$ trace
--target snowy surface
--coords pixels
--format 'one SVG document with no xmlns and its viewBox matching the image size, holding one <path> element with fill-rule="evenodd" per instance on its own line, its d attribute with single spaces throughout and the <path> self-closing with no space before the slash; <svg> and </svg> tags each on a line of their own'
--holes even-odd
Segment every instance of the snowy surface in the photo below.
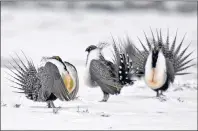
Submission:
<svg viewBox="0 0 198 131">
<path fill-rule="evenodd" d="M 144 84 L 143 80 L 139 81 L 133 86 L 125 87 L 119 96 L 111 96 L 107 103 L 97 102 L 102 99 L 102 93 L 100 88 L 89 88 L 85 86 L 83 81 L 84 71 L 84 67 L 86 56 L 85 49 L 88 45 L 97 43 L 103 41 L 111 41 L 111 35 L 117 37 L 123 38 L 126 33 L 134 42 L 138 43 L 137 36 L 143 39 L 143 30 L 149 34 L 149 26 L 153 28 L 161 28 L 166 34 L 166 29 L 169 28 L 170 34 L 174 34 L 178 27 L 178 42 L 187 31 L 185 46 L 192 41 L 189 51 L 195 50 L 194 56 L 196 57 L 197 49 L 197 19 L 196 14 L 189 15 L 160 13 L 150 12 L 146 13 L 128 12 L 120 12 L 114 13 L 78 11 L 65 12 L 49 10 L 45 11 L 30 10 L 26 9 L 22 10 L 15 10 L 2 8 L 1 16 L 2 20 L 1 27 L 1 57 L 6 59 L 15 52 L 20 53 L 21 49 L 38 65 L 42 56 L 60 55 L 63 59 L 75 64 L 79 73 L 80 81 L 80 89 L 78 95 L 78 99 L 73 101 L 67 102 L 56 101 L 54 105 L 62 107 L 57 114 L 53 114 L 51 109 L 46 108 L 46 103 L 36 103 L 26 99 L 22 94 L 13 93 L 14 89 L 10 87 L 10 83 L 6 78 L 5 68 L 1 68 L 1 128 L 4 129 L 91 129 L 189 129 L 197 129 L 197 70 L 196 66 L 189 69 L 194 73 L 184 77 L 177 77 L 175 82 L 166 93 L 167 101 L 162 102 L 154 97 L 156 94 Z M 13 106 L 17 104 L 21 104 L 19 108 Z"/>
<path fill-rule="evenodd" d="M 70 102 L 62 102 L 58 100 L 55 103 L 56 106 L 62 106 L 57 115 L 52 113 L 52 109 L 48 109 L 45 103 L 35 103 L 27 99 L 22 95 L 11 92 L 15 90 L 8 86 L 11 84 L 3 77 L 7 77 L 3 69 L 1 81 L 2 81 L 1 89 L 2 93 L 1 98 L 2 104 L 8 104 L 5 106 L 1 107 L 1 122 L 2 129 L 76 129 L 189 129 L 197 129 L 197 85 L 196 80 L 184 82 L 187 84 L 176 84 L 170 87 L 170 89 L 165 94 L 167 98 L 167 101 L 161 101 L 155 98 L 155 92 L 145 86 L 143 82 L 138 82 L 133 86 L 125 87 L 119 96 L 111 96 L 107 103 L 97 102 L 102 99 L 102 93 L 100 88 L 94 88 L 92 89 L 84 86 L 82 72 L 79 72 L 80 76 L 80 90 L 78 94 L 78 99 Z M 15 108 L 14 104 L 21 104 L 20 108 Z M 83 70 L 81 66 L 76 68 Z"/>
</svg>

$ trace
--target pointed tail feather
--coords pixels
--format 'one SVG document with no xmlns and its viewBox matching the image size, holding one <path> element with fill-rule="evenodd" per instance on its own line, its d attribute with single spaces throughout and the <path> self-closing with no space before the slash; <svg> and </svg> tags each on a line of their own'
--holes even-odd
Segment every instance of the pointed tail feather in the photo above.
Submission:
<svg viewBox="0 0 198 131">
<path fill-rule="evenodd" d="M 9 70 L 9 66 L 8 68 L 6 64 L 5 66 L 6 68 L 18 77 L 22 80 L 24 80 L 23 77 L 16 73 L 10 69 Z M 19 73 L 19 72 L 18 71 L 18 73 Z"/>
<path fill-rule="evenodd" d="M 193 51 L 187 55 L 176 62 L 177 65 L 179 65 L 183 63 L 194 51 Z"/>
<path fill-rule="evenodd" d="M 22 90 L 25 91 L 23 90 L 25 89 L 14 86 L 11 86 L 9 87 L 15 88 L 21 90 Z"/>
<path fill-rule="evenodd" d="M 117 45 L 114 41 L 113 45 L 114 53 L 113 51 L 114 57 L 114 61 L 116 61 L 115 66 L 116 64 L 118 71 L 117 69 L 118 76 L 117 76 L 120 83 L 120 84 L 124 86 L 124 85 L 129 84 L 133 84 L 133 80 L 131 80 L 131 76 L 130 76 L 131 74 L 130 69 L 131 71 L 131 67 L 130 67 L 132 63 L 130 63 L 130 58 L 128 52 L 124 49 L 126 48 L 121 49 L 122 47 Z"/>
<path fill-rule="evenodd" d="M 139 50 L 136 46 L 134 46 L 135 50 L 137 50 L 138 53 L 141 58 L 141 61 L 145 59 L 145 57 L 146 57 L 144 53 Z"/>
<path fill-rule="evenodd" d="M 177 72 L 179 72 L 189 68 L 196 65 L 197 64 L 191 64 L 191 65 L 178 69 Z"/>
<path fill-rule="evenodd" d="M 149 47 L 150 50 L 151 48 L 151 44 L 148 39 L 148 36 L 147 38 L 145 31 L 144 33 L 148 47 Z"/>
<path fill-rule="evenodd" d="M 161 29 L 160 30 L 160 40 L 162 44 L 163 42 L 163 41 Z"/>
<path fill-rule="evenodd" d="M 166 43 L 166 47 L 169 51 L 169 29 L 167 29 L 167 36 Z"/>
<path fill-rule="evenodd" d="M 127 54 L 129 54 L 129 55 L 132 60 L 133 62 L 135 58 L 138 58 L 141 62 L 142 58 L 138 53 L 135 48 L 133 44 L 128 43 L 125 48 L 125 52 L 126 50 Z"/>
<path fill-rule="evenodd" d="M 177 55 L 179 52 L 185 38 L 186 34 L 185 34 L 182 40 L 176 50 L 174 54 L 174 56 L 178 56 Z"/>
<path fill-rule="evenodd" d="M 191 44 L 191 42 L 180 54 L 176 59 L 176 61 L 179 61 L 182 57 Z"/>
<path fill-rule="evenodd" d="M 5 73 L 7 74 L 11 77 L 20 82 L 20 83 L 24 83 L 24 79 L 21 79 L 14 76 L 6 72 Z"/>
<path fill-rule="evenodd" d="M 170 50 L 172 51 L 170 52 L 174 52 L 176 42 L 177 36 L 177 32 L 176 30 L 176 34 L 173 42 Z"/>
<path fill-rule="evenodd" d="M 26 70 L 28 70 L 27 66 L 25 66 L 25 65 L 18 55 L 19 54 L 15 53 L 18 58 Z"/>
<path fill-rule="evenodd" d="M 9 62 L 12 67 L 16 70 L 15 72 L 10 69 L 6 66 L 7 67 L 9 71 L 11 71 L 13 75 L 7 73 L 9 76 L 13 78 L 13 80 L 8 78 L 6 78 L 14 84 L 18 85 L 20 87 L 17 87 L 12 85 L 11 87 L 16 88 L 23 91 L 24 92 L 17 92 L 20 93 L 25 93 L 27 98 L 32 100 L 37 101 L 39 93 L 39 90 L 41 86 L 36 85 L 39 84 L 41 84 L 40 81 L 37 76 L 37 72 L 35 66 L 34 67 L 33 62 L 30 62 L 25 55 L 27 61 L 27 65 L 25 65 L 25 64 L 19 56 L 15 53 L 17 57 L 19 60 L 19 62 L 11 56 L 12 59 L 17 66 L 16 68 L 13 64 Z M 19 64 L 20 63 L 22 64 Z"/>
<path fill-rule="evenodd" d="M 144 64 L 146 59 L 148 55 L 148 52 L 144 51 L 140 53 L 140 51 L 139 53 L 135 47 L 134 47 L 135 45 L 128 43 L 127 43 L 125 47 L 125 51 L 129 54 L 130 59 L 132 60 L 131 63 L 132 66 L 130 67 L 132 67 L 130 72 L 132 73 L 131 76 L 139 76 L 139 74 L 140 72 L 144 74 L 143 71 L 144 73 Z M 140 54 L 144 54 L 145 55 L 140 55 Z"/>
<path fill-rule="evenodd" d="M 21 71 L 21 72 L 25 73 L 27 71 L 25 70 L 24 70 L 14 58 L 10 55 L 10 56 L 14 62 Z M 11 63 L 10 62 L 10 64 L 11 64 Z"/>
<path fill-rule="evenodd" d="M 152 35 L 153 40 L 153 44 L 156 45 L 156 41 L 152 30 L 150 26 L 150 30 Z"/>
<path fill-rule="evenodd" d="M 138 39 L 142 46 L 144 50 L 144 51 L 148 53 L 148 51 L 146 47 L 144 46 L 142 42 L 139 38 L 138 36 Z"/>
<path fill-rule="evenodd" d="M 193 59 L 191 59 L 185 62 L 186 63 L 181 63 L 177 68 L 179 69 L 183 67 L 195 59 L 194 57 Z"/>
<path fill-rule="evenodd" d="M 156 30 L 156 31 L 158 42 L 159 45 L 160 39 L 159 34 L 157 28 Z"/>
<path fill-rule="evenodd" d="M 182 75 L 193 74 L 189 72 L 188 72 L 186 73 L 177 73 L 174 75 Z"/>
<path fill-rule="evenodd" d="M 8 61 L 8 62 L 17 72 L 18 73 L 22 76 L 24 76 L 24 74 L 25 72 L 20 71 L 22 70 L 17 69 L 17 67 L 15 67 L 12 63 Z M 10 71 L 12 69 L 10 69 L 7 67 Z"/>
<path fill-rule="evenodd" d="M 129 60 L 125 55 L 124 53 L 122 54 L 120 54 L 120 60 L 119 71 L 119 75 L 118 75 L 120 83 L 123 85 L 129 84 L 132 85 L 133 84 L 133 80 L 131 80 L 131 75 L 132 75 L 130 71 L 129 63 L 128 59 Z"/>
</svg>

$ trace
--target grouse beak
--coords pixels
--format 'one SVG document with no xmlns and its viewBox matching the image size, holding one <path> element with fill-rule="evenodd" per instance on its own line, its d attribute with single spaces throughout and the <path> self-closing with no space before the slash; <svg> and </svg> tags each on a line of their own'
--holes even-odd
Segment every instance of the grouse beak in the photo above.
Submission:
<svg viewBox="0 0 198 131">
<path fill-rule="evenodd" d="M 85 52 L 89 52 L 89 48 L 88 47 L 85 51 Z"/>
</svg>

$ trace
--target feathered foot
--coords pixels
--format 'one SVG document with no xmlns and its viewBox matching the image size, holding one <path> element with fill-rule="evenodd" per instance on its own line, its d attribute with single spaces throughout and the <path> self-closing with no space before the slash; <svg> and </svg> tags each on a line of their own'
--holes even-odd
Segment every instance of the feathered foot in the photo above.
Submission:
<svg viewBox="0 0 198 131">
<path fill-rule="evenodd" d="M 56 114 L 58 113 L 58 110 L 62 107 L 55 107 L 54 103 L 52 102 L 54 101 L 49 101 L 48 103 L 47 101 L 48 107 L 49 108 L 53 108 L 53 113 Z"/>
<path fill-rule="evenodd" d="M 155 92 L 157 92 L 156 98 L 157 96 L 157 100 L 158 99 L 162 102 L 167 101 L 167 97 L 166 99 L 165 95 L 162 94 L 162 91 L 159 92 L 159 90 Z"/>
<path fill-rule="evenodd" d="M 107 101 L 109 98 L 109 94 L 108 93 L 104 93 L 103 99 L 99 102 L 107 102 Z"/>
<path fill-rule="evenodd" d="M 159 95 L 161 96 L 165 96 L 163 93 L 162 89 Z"/>
<path fill-rule="evenodd" d="M 47 106 L 48 108 L 52 108 L 52 107 L 49 101 L 47 101 Z"/>
<path fill-rule="evenodd" d="M 55 107 L 57 108 L 53 108 L 53 113 L 56 114 L 57 114 L 59 110 L 61 107 Z"/>
<path fill-rule="evenodd" d="M 167 101 L 167 98 L 163 97 L 158 97 L 158 98 L 160 102 L 164 102 Z"/>
</svg>

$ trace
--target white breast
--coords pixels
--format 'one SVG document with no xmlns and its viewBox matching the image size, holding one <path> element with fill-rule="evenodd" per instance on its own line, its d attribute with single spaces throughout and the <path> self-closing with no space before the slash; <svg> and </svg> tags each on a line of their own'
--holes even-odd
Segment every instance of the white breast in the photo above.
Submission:
<svg viewBox="0 0 198 131">
<path fill-rule="evenodd" d="M 64 65 L 60 62 L 58 60 L 52 59 L 44 59 L 41 64 L 41 66 L 43 66 L 48 62 L 50 62 L 57 66 L 57 67 L 62 78 L 62 79 L 66 77 L 68 74 L 69 71 L 69 77 L 70 75 L 73 81 L 73 85 L 74 84 L 72 89 L 68 90 L 70 94 L 75 88 L 76 86 L 75 70 L 73 69 L 71 68 L 73 67 L 67 66 L 67 65 L 66 63 L 67 68 L 67 72 L 64 68 Z"/>
<path fill-rule="evenodd" d="M 66 72 L 62 63 L 54 59 L 47 59 L 43 61 L 42 62 L 43 67 L 47 62 L 50 62 L 57 66 L 57 67 L 59 71 L 60 75 L 62 75 L 62 73 L 65 74 L 67 74 L 67 70 Z"/>
<path fill-rule="evenodd" d="M 88 57 L 87 60 L 87 62 L 85 71 L 84 75 L 85 73 L 84 77 L 84 81 L 87 86 L 92 87 L 93 87 L 93 85 L 91 79 L 90 73 L 89 68 L 90 70 L 90 64 L 93 59 L 98 60 L 99 58 L 99 52 L 100 54 L 99 49 L 95 49 L 91 51 L 87 57 Z"/>
<path fill-rule="evenodd" d="M 166 70 L 166 61 L 164 56 L 161 50 L 160 49 L 158 56 L 157 62 L 156 64 L 156 68 L 152 68 L 152 53 L 149 54 L 146 64 L 145 69 L 145 81 L 148 86 L 153 89 L 157 89 L 163 86 L 165 82 L 167 77 Z"/>
</svg>

